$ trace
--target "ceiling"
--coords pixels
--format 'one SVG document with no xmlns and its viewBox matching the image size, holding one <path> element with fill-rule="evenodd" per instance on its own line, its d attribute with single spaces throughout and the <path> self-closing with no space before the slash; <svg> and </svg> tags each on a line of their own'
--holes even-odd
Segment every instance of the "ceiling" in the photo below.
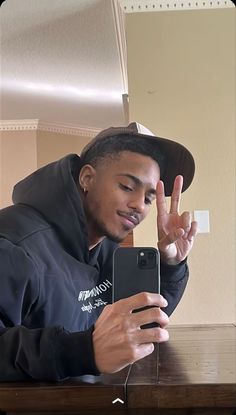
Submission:
<svg viewBox="0 0 236 415">
<path fill-rule="evenodd" d="M 1 25 L 2 33 L 1 52 L 2 56 L 1 75 L 2 86 L 1 103 L 1 119 L 40 119 L 44 121 L 66 124 L 96 127 L 102 127 L 108 124 L 124 124 L 124 117 L 122 96 L 125 92 L 125 81 L 121 63 L 120 49 L 117 37 L 117 16 L 115 16 L 114 2 L 110 0 L 20 0 L 8 0 L 1 5 Z"/>
<path fill-rule="evenodd" d="M 38 119 L 49 123 L 96 128 L 103 128 L 109 125 L 123 125 L 127 120 L 127 103 L 124 99 L 128 91 L 127 80 L 125 30 L 125 15 L 122 11 L 129 12 L 152 11 L 161 10 L 195 8 L 198 3 L 187 0 L 166 1 L 154 0 L 65 0 L 5 0 L 0 9 L 1 13 L 1 120 L 20 120 Z M 204 7 L 232 7 L 232 2 L 228 0 L 212 1 L 205 0 Z"/>
</svg>

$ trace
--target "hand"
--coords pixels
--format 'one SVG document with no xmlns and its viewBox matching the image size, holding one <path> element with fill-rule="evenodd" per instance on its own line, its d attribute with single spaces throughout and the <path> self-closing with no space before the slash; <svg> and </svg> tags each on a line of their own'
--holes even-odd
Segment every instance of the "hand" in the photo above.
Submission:
<svg viewBox="0 0 236 415">
<path fill-rule="evenodd" d="M 157 207 L 157 214 L 158 242 L 158 246 L 163 262 L 172 265 L 176 265 L 185 259 L 189 253 L 193 245 L 194 239 L 197 233 L 197 221 L 191 221 L 191 216 L 190 212 L 184 212 L 180 217 L 179 212 L 179 207 L 181 196 L 181 192 L 183 184 L 183 176 L 177 176 L 175 180 L 171 200 L 170 211 L 168 214 L 167 209 L 163 182 L 159 181 L 157 185 L 157 195 L 156 199 Z"/>
<path fill-rule="evenodd" d="M 113 373 L 118 371 L 140 359 L 152 353 L 154 349 L 154 342 L 163 342 L 168 340 L 169 336 L 165 328 L 169 321 L 168 316 L 158 307 L 167 307 L 167 302 L 160 294 L 147 293 L 143 292 L 125 299 L 120 300 L 110 305 L 106 306 L 95 324 L 95 328 L 93 334 L 93 344 L 96 364 L 98 369 L 101 373 Z M 156 322 L 161 326 L 153 328 L 140 329 L 140 326 L 152 322 Z M 131 313 L 134 310 L 145 306 L 158 306 L 135 313 Z"/>
</svg>

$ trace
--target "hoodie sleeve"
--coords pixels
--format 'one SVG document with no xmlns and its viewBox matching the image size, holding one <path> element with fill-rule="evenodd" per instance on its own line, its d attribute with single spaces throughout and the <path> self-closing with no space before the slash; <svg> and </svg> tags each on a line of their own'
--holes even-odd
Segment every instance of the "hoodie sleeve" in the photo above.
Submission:
<svg viewBox="0 0 236 415">
<path fill-rule="evenodd" d="M 182 297 L 188 281 L 189 273 L 188 266 L 185 259 L 184 261 L 177 265 L 168 265 L 161 262 L 161 295 L 168 301 L 168 305 L 163 311 L 169 316 L 171 315 L 177 306 Z"/>
<path fill-rule="evenodd" d="M 24 318 L 37 301 L 38 289 L 38 272 L 33 262 L 23 249 L 2 238 L 0 242 L 0 381 L 17 381 L 30 379 L 41 380 L 60 380 L 68 377 L 86 374 L 99 375 L 95 364 L 92 340 L 93 327 L 83 332 L 70 333 L 62 327 L 52 327 L 29 329 L 23 325 Z"/>
</svg>

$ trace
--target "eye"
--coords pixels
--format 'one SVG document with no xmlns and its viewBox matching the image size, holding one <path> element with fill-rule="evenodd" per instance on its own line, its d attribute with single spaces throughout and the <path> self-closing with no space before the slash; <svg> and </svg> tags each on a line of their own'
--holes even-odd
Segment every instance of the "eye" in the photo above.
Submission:
<svg viewBox="0 0 236 415">
<path fill-rule="evenodd" d="M 132 190 L 134 189 L 121 183 L 119 183 L 120 188 L 125 191 L 128 192 L 134 191 Z"/>
<path fill-rule="evenodd" d="M 145 200 L 145 204 L 150 205 L 152 204 L 152 200 L 146 197 Z"/>
</svg>

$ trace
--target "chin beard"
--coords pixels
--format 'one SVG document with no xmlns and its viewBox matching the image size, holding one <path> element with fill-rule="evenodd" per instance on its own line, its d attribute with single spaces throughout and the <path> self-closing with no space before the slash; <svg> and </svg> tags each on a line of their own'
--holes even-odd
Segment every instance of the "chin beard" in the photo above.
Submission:
<svg viewBox="0 0 236 415">
<path fill-rule="evenodd" d="M 126 237 L 124 236 L 121 237 L 120 235 L 115 234 L 110 231 L 105 227 L 103 229 L 104 234 L 106 237 L 114 242 L 118 243 L 122 242 L 122 240 Z"/>
<path fill-rule="evenodd" d="M 120 236 L 112 234 L 107 232 L 106 237 L 112 241 L 116 243 L 121 243 L 123 241 L 124 237 L 121 238 Z"/>
<path fill-rule="evenodd" d="M 125 235 L 120 235 L 113 233 L 107 229 L 106 224 L 96 222 L 96 226 L 99 233 L 104 236 L 111 240 L 112 241 L 116 243 L 118 243 L 122 242 L 129 232 L 131 230 L 124 229 L 125 233 Z"/>
</svg>

